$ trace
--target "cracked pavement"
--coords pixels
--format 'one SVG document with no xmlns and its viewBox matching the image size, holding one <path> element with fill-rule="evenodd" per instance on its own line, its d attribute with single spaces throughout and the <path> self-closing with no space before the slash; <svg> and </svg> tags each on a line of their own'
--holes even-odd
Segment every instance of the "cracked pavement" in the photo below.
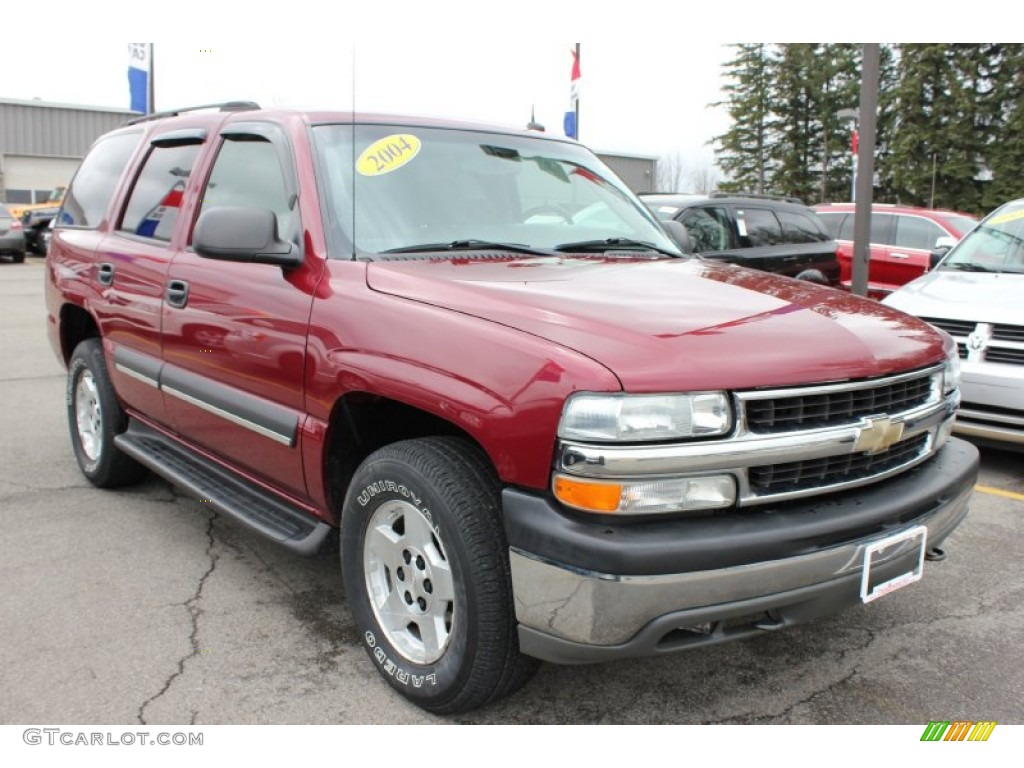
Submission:
<svg viewBox="0 0 1024 768">
<path fill-rule="evenodd" d="M 359 644 L 338 574 L 336 549 L 305 560 L 223 520 L 156 478 L 114 493 L 94 489 L 80 476 L 70 446 L 65 414 L 63 373 L 45 339 L 41 261 L 31 258 L 23 265 L 0 264 L 0 297 L 7 321 L 0 333 L 0 395 L 6 405 L 0 421 L 0 722 L 53 724 L 362 723 L 879 723 L 923 724 L 933 719 L 994 719 L 1001 723 L 1024 723 L 1024 669 L 1016 661 L 1024 642 L 1024 576 L 1018 566 L 1024 549 L 1024 502 L 976 493 L 966 522 L 948 541 L 946 561 L 926 564 L 924 580 L 877 601 L 804 626 L 682 654 L 586 667 L 543 666 L 535 679 L 516 695 L 480 711 L 449 720 L 428 715 L 402 700 L 382 681 Z M 985 450 L 981 483 L 1024 494 L 1020 456 Z"/>
</svg>

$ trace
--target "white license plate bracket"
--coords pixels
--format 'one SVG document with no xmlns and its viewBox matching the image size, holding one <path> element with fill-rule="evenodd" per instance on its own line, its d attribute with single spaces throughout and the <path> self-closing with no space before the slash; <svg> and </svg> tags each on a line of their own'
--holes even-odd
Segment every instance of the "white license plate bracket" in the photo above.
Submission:
<svg viewBox="0 0 1024 768">
<path fill-rule="evenodd" d="M 868 603 L 921 579 L 926 550 L 927 530 L 926 526 L 916 526 L 909 529 L 879 540 L 867 546 L 864 555 L 860 595 L 862 602 Z M 904 549 L 913 547 L 917 549 L 916 564 L 914 568 L 882 583 L 872 585 L 872 567 L 893 547 L 899 545 Z"/>
</svg>

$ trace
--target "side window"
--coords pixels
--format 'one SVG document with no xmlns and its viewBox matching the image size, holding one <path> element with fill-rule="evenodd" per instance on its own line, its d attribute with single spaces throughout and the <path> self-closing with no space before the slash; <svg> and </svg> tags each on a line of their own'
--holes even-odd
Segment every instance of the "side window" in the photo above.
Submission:
<svg viewBox="0 0 1024 768">
<path fill-rule="evenodd" d="M 60 225 L 92 228 L 98 226 L 115 192 L 118 183 L 141 138 L 141 131 L 111 136 L 99 140 L 82 162 L 67 192 L 60 216 Z"/>
<path fill-rule="evenodd" d="M 830 238 L 821 221 L 817 219 L 815 214 L 797 211 L 777 210 L 775 213 L 782 225 L 785 242 L 798 244 L 828 241 Z"/>
<path fill-rule="evenodd" d="M 880 214 L 873 211 L 871 217 L 869 242 L 873 244 L 884 245 L 892 245 L 893 241 L 893 233 L 894 215 L 890 214 Z"/>
<path fill-rule="evenodd" d="M 748 208 L 741 210 L 737 210 L 737 224 L 741 238 L 747 237 L 750 247 L 756 247 L 776 245 L 784 242 L 780 223 L 771 210 L 756 208 Z"/>
<path fill-rule="evenodd" d="M 201 148 L 200 144 L 153 146 L 143 165 L 130 195 L 120 226 L 121 231 L 166 242 L 170 240 L 179 214 L 188 177 Z"/>
<path fill-rule="evenodd" d="M 845 215 L 839 228 L 837 239 L 849 241 L 853 242 L 854 236 L 855 215 L 851 213 Z"/>
<path fill-rule="evenodd" d="M 946 234 L 940 227 L 933 222 L 918 216 L 898 216 L 896 222 L 895 245 L 902 248 L 926 250 L 930 250 L 935 247 L 936 240 Z"/>
<path fill-rule="evenodd" d="M 208 210 L 221 207 L 239 207 L 269 209 L 277 216 L 278 235 L 282 239 L 292 239 L 292 212 L 284 176 L 275 146 L 265 139 L 253 136 L 226 137 L 219 151 L 203 196 L 200 216 Z"/>
<path fill-rule="evenodd" d="M 730 240 L 726 213 L 720 208 L 692 208 L 685 211 L 680 220 L 693 240 L 695 252 L 712 252 L 725 250 L 730 247 Z"/>
<path fill-rule="evenodd" d="M 840 213 L 828 213 L 820 212 L 816 214 L 828 233 L 832 239 L 837 239 L 839 235 L 840 226 L 845 215 Z"/>
</svg>

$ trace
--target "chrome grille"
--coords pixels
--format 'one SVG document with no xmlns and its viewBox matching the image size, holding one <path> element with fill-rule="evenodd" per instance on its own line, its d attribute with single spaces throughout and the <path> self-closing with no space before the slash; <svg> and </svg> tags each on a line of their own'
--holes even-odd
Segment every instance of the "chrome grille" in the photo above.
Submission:
<svg viewBox="0 0 1024 768">
<path fill-rule="evenodd" d="M 926 322 L 949 333 L 952 336 L 958 336 L 965 337 L 971 334 L 974 330 L 976 325 L 975 321 L 958 320 L 922 317 L 921 319 Z"/>
<path fill-rule="evenodd" d="M 993 328 L 993 333 L 992 338 L 996 340 L 1024 343 L 1024 326 L 1001 324 L 995 324 Z"/>
<path fill-rule="evenodd" d="M 920 377 L 868 386 L 802 395 L 792 395 L 747 400 L 745 404 L 747 428 L 754 433 L 772 433 L 811 429 L 850 423 L 866 416 L 899 413 L 926 404 L 933 395 L 932 376 L 923 373 Z"/>
<path fill-rule="evenodd" d="M 995 347 L 989 347 L 985 354 L 985 360 L 989 362 L 1002 363 L 1014 365 L 1024 365 L 1024 349 L 1018 349 Z"/>
<path fill-rule="evenodd" d="M 788 493 L 846 483 L 873 477 L 898 468 L 917 459 L 927 448 L 930 436 L 926 433 L 901 442 L 882 452 L 872 454 L 864 453 L 820 458 L 784 463 L 751 467 L 749 471 L 749 480 L 752 490 L 759 495 Z"/>
</svg>

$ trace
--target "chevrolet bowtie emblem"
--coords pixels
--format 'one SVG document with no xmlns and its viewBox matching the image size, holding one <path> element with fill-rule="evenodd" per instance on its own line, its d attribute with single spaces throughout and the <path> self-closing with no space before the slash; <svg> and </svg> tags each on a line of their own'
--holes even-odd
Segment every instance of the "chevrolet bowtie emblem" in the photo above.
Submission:
<svg viewBox="0 0 1024 768">
<path fill-rule="evenodd" d="M 876 453 L 886 450 L 902 438 L 904 427 L 904 422 L 895 422 L 886 417 L 864 419 L 865 423 L 858 436 L 854 451 L 859 452 Z"/>
</svg>

